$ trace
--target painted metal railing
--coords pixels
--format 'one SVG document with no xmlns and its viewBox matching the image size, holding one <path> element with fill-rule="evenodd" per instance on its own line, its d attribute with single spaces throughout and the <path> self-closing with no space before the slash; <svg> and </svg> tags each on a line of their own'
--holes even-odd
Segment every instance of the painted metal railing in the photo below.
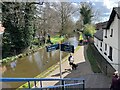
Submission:
<svg viewBox="0 0 120 90">
<path fill-rule="evenodd" d="M 0 78 L 0 82 L 28 82 L 28 89 L 35 90 L 37 89 L 42 90 L 52 90 L 50 89 L 55 90 L 53 89 L 58 90 L 56 89 L 61 90 L 69 90 L 71 88 L 76 88 L 82 90 L 84 90 L 85 86 L 85 80 L 82 78 L 53 78 L 55 79 L 51 78 Z M 43 86 L 43 80 L 44 82 L 47 81 L 47 82 L 50 81 L 58 81 L 57 85 L 51 86 Z M 34 84 L 31 89 L 31 82 L 34 82 Z M 39 81 L 39 86 L 37 86 L 37 84 Z"/>
</svg>

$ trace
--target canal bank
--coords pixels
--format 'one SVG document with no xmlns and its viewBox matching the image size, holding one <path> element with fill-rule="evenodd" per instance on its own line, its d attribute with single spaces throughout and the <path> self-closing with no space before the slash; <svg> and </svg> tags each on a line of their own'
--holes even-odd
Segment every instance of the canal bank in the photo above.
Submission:
<svg viewBox="0 0 120 90">
<path fill-rule="evenodd" d="M 61 68 L 60 67 L 60 62 L 58 62 L 58 63 L 53 65 L 45 71 L 35 77 L 36 78 L 46 78 L 57 69 Z M 68 58 L 69 54 L 67 56 L 62 59 L 62 64 L 65 64 L 63 63 L 68 62 Z M 28 83 L 26 83 L 21 86 L 18 88 L 28 88 Z M 78 49 L 79 51 L 80 47 L 79 45 L 78 47 L 76 47 L 75 51 L 76 53 Z M 33 82 L 31 85 L 32 88 L 33 84 Z M 63 65 L 63 67 L 64 67 L 64 66 Z M 60 70 L 59 71 L 60 73 Z M 59 76 L 59 78 L 60 78 L 60 77 Z"/>
<path fill-rule="evenodd" d="M 51 38 L 51 43 L 46 43 L 46 45 L 44 42 L 44 45 L 38 46 L 37 45 L 33 45 L 34 48 L 31 47 L 33 46 L 29 47 L 23 51 L 24 52 L 17 55 L 9 57 L 3 58 L 4 59 L 0 60 L 0 63 L 2 63 L 2 65 L 9 64 L 7 63 L 13 62 L 19 59 L 19 58 L 23 58 L 30 55 L 31 54 L 32 54 L 39 51 L 40 49 L 44 48 L 49 45 L 51 45 L 52 42 L 52 44 L 56 44 L 57 43 L 66 41 L 66 38 L 62 37 L 55 36 Z"/>
<path fill-rule="evenodd" d="M 73 54 L 74 58 L 74 63 L 78 64 L 77 70 L 72 70 L 70 66 L 69 67 L 69 62 L 67 60 L 67 56 L 66 59 L 62 64 L 62 77 L 65 78 L 81 78 L 81 77 L 85 79 L 85 88 L 93 88 L 91 89 L 98 88 L 109 88 L 111 83 L 111 78 L 101 73 L 94 73 L 91 68 L 91 66 L 88 60 L 85 59 L 86 48 L 83 47 L 85 46 L 82 46 Z M 60 78 L 60 72 L 59 67 L 57 68 L 48 74 L 45 78 Z M 56 85 L 60 82 L 51 82 L 47 81 L 49 82 L 43 82 L 42 85 L 45 86 L 51 86 Z M 38 83 L 37 87 L 40 87 Z"/>
<path fill-rule="evenodd" d="M 6 77 L 23 78 L 21 77 L 28 78 L 32 78 L 36 76 L 45 71 L 53 65 L 58 63 L 59 61 L 59 50 L 54 51 L 50 52 L 46 52 L 46 48 L 42 48 L 44 49 L 40 49 L 39 52 L 35 52 L 35 53 L 23 58 L 21 58 L 21 59 L 4 66 L 7 69 L 2 73 L 2 77 Z M 16 88 L 23 84 L 24 83 L 19 83 L 20 82 L 16 83 L 4 83 L 7 89 L 8 88 Z M 78 44 L 77 38 L 75 37 L 71 37 L 73 38 L 69 38 L 69 43 L 75 46 L 76 48 Z M 62 58 L 66 57 L 68 53 L 64 52 L 62 52 Z"/>
</svg>

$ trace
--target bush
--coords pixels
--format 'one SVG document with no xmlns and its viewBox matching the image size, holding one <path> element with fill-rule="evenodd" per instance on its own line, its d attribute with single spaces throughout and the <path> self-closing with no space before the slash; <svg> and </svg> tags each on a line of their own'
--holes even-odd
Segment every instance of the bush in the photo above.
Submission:
<svg viewBox="0 0 120 90">
<path fill-rule="evenodd" d="M 38 45 L 39 43 L 39 42 L 38 38 L 35 38 L 32 42 L 33 45 Z"/>
<path fill-rule="evenodd" d="M 84 27 L 84 31 L 82 32 L 86 35 L 84 36 L 88 36 L 93 37 L 93 36 L 95 32 L 95 27 L 94 26 L 90 24 L 86 24 Z"/>
</svg>

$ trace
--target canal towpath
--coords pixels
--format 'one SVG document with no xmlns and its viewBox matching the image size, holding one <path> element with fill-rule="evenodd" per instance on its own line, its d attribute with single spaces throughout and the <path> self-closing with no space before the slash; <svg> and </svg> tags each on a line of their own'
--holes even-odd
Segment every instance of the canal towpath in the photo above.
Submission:
<svg viewBox="0 0 120 90">
<path fill-rule="evenodd" d="M 94 73 L 91 68 L 91 66 L 88 60 L 87 61 L 87 57 L 85 60 L 86 50 L 84 50 L 88 47 L 86 46 L 82 46 L 73 54 L 74 58 L 74 63 L 78 64 L 78 66 L 76 70 L 72 70 L 69 64 L 68 60 L 63 60 L 62 65 L 62 78 L 81 78 L 81 77 L 85 79 L 85 88 L 109 88 L 111 83 L 111 78 L 104 75 L 105 74 L 99 73 Z M 59 67 L 57 68 L 44 78 L 60 78 L 60 71 Z M 43 84 L 42 82 L 43 86 L 52 86 L 56 84 L 58 82 L 56 81 L 52 82 L 43 82 Z M 37 87 L 40 87 L 38 84 Z"/>
</svg>

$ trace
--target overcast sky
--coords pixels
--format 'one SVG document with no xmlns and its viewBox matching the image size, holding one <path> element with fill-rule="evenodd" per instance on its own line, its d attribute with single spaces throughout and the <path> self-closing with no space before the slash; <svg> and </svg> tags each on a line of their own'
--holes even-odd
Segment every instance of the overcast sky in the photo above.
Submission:
<svg viewBox="0 0 120 90">
<path fill-rule="evenodd" d="M 93 7 L 93 9 L 98 10 L 99 10 L 100 14 L 101 21 L 107 21 L 108 20 L 110 15 L 113 8 L 114 7 L 118 7 L 118 3 L 120 0 L 70 0 L 70 2 L 74 2 L 74 6 L 77 6 L 77 3 L 84 2 L 88 2 L 92 3 Z M 74 18 L 74 20 L 77 20 L 78 19 L 77 14 Z"/>
<path fill-rule="evenodd" d="M 118 3 L 120 0 L 45 0 L 43 1 L 51 2 L 55 2 L 59 1 L 64 2 L 73 2 L 75 7 L 78 7 L 78 3 L 83 2 L 88 2 L 92 3 L 94 9 L 99 10 L 99 11 L 101 15 L 100 14 L 101 20 L 102 21 L 107 21 L 108 20 L 110 15 L 113 8 L 114 7 L 118 7 Z M 79 15 L 78 17 L 76 13 L 76 16 L 73 17 L 75 21 L 79 18 Z"/>
</svg>

